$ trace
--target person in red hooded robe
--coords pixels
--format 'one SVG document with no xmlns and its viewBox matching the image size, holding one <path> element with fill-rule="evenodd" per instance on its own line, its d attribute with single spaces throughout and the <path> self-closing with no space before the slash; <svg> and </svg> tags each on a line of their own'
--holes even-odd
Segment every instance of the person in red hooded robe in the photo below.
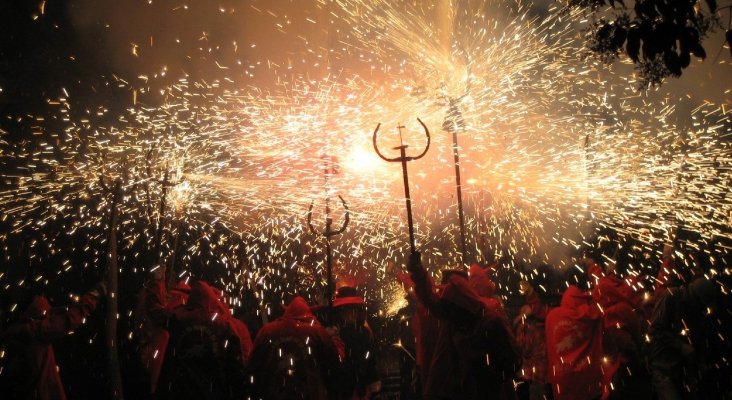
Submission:
<svg viewBox="0 0 732 400">
<path fill-rule="evenodd" d="M 424 386 L 424 399 L 481 399 L 502 397 L 502 385 L 514 377 L 520 361 L 516 344 L 504 316 L 487 306 L 485 301 L 471 287 L 468 280 L 458 274 L 452 274 L 440 296 L 434 289 L 426 271 L 421 263 L 420 253 L 412 253 L 410 257 L 408 267 L 419 301 L 440 321 L 432 361 Z"/>
<path fill-rule="evenodd" d="M 575 286 L 569 286 L 563 295 L 560 306 L 549 311 L 546 320 L 546 344 L 548 364 L 548 379 L 552 386 L 555 400 L 587 400 L 599 398 L 602 393 L 602 358 L 603 354 L 602 339 L 602 316 L 598 307 L 592 300 L 590 294 L 581 290 Z"/>
<path fill-rule="evenodd" d="M 160 280 L 151 285 L 149 294 L 150 302 L 149 315 L 170 332 L 170 338 L 166 351 L 156 395 L 161 398 L 233 399 L 242 397 L 244 390 L 244 369 L 251 346 L 251 339 L 247 330 L 240 330 L 240 324 L 235 321 L 227 307 L 220 300 L 220 293 L 205 282 L 199 280 L 192 283 L 189 299 L 186 303 L 173 308 L 165 307 L 165 282 Z"/>
<path fill-rule="evenodd" d="M 44 296 L 35 297 L 31 303 L 23 313 L 20 319 L 0 335 L 0 343 L 4 344 L 6 353 L 5 364 L 0 373 L 0 393 L 4 398 L 13 399 L 65 400 L 66 396 L 59 372 L 52 343 L 78 327 L 95 309 L 100 299 L 106 295 L 106 285 L 101 281 L 90 291 L 81 297 L 78 303 L 70 305 L 66 310 L 53 310 Z"/>
<path fill-rule="evenodd" d="M 602 314 L 603 332 L 604 373 L 603 378 L 603 399 L 612 398 L 625 398 L 629 390 L 638 394 L 637 379 L 643 376 L 643 369 L 638 355 L 641 348 L 641 336 L 643 309 L 643 291 L 636 279 L 632 276 L 622 279 L 610 271 L 601 277 L 591 292 L 594 302 L 599 305 Z"/>
<path fill-rule="evenodd" d="M 414 338 L 415 360 L 417 371 L 418 385 L 420 395 L 424 390 L 424 386 L 430 373 L 429 369 L 432 364 L 433 354 L 436 347 L 438 330 L 440 322 L 417 298 L 414 288 L 414 283 L 408 274 L 397 274 L 397 278 L 405 287 L 407 294 L 414 305 L 414 312 L 410 320 L 410 324 Z M 436 291 L 440 294 L 444 285 L 436 286 Z M 431 286 L 434 286 L 430 276 L 428 278 Z"/>
<path fill-rule="evenodd" d="M 531 284 L 526 280 L 520 280 L 519 285 L 519 292 L 525 296 L 525 302 L 514 322 L 517 342 L 521 350 L 522 364 L 519 377 L 525 381 L 528 386 L 528 397 L 532 400 L 542 400 L 545 394 L 544 387 L 547 381 L 547 365 L 545 320 L 548 311 Z"/>
<path fill-rule="evenodd" d="M 376 340 L 367 320 L 366 304 L 356 287 L 344 286 L 337 289 L 333 304 L 336 325 L 338 330 L 338 334 L 344 345 L 343 375 L 339 389 L 341 399 L 348 400 L 366 400 L 371 398 L 373 394 L 379 392 L 381 388 L 381 381 L 377 366 Z"/>
<path fill-rule="evenodd" d="M 486 306 L 493 311 L 504 316 L 507 322 L 508 318 L 505 313 L 505 310 L 501 301 L 496 295 L 496 286 L 489 276 L 489 269 L 483 269 L 477 264 L 472 264 L 469 270 L 469 286 L 479 295 Z"/>
<path fill-rule="evenodd" d="M 150 307 L 149 302 L 156 302 L 158 298 L 167 298 L 166 308 L 173 309 L 186 303 L 190 292 L 190 286 L 184 281 L 180 281 L 168 291 L 167 297 L 164 292 L 165 286 L 153 282 L 150 290 L 146 287 L 138 294 L 138 301 L 135 312 L 135 328 L 139 349 L 139 353 L 141 364 L 142 379 L 148 384 L 150 394 L 155 393 L 169 340 L 170 334 L 164 325 L 160 325 L 155 319 L 151 318 L 147 311 Z M 151 291 L 163 291 L 155 294 L 151 297 Z"/>
<path fill-rule="evenodd" d="M 648 357 L 654 391 L 658 399 L 667 400 L 723 398 L 724 394 L 713 387 L 705 387 L 705 376 L 712 370 L 710 348 L 710 337 L 719 334 L 718 327 L 714 327 L 713 322 L 718 318 L 714 314 L 720 299 L 720 289 L 717 283 L 706 278 L 698 278 L 687 285 L 664 292 L 653 310 L 649 332 Z"/>
<path fill-rule="evenodd" d="M 265 325 L 257 334 L 247 370 L 252 399 L 281 400 L 325 400 L 338 398 L 335 389 L 341 375 L 341 355 L 336 344 L 328 331 L 318 322 L 304 298 L 297 296 L 287 307 L 282 317 Z"/>
</svg>

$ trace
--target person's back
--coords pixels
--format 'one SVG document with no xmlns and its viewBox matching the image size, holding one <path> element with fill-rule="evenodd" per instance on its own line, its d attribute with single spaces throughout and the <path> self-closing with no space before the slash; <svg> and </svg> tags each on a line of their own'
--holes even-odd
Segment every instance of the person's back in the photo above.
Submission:
<svg viewBox="0 0 732 400">
<path fill-rule="evenodd" d="M 323 400 L 331 398 L 334 394 L 331 386 L 337 383 L 336 378 L 340 372 L 340 357 L 336 346 L 328 332 L 317 321 L 303 298 L 297 297 L 290 304 L 281 318 L 266 325 L 259 331 L 255 340 L 248 367 L 252 398 L 272 400 Z"/>
<path fill-rule="evenodd" d="M 642 319 L 642 292 L 632 276 L 624 279 L 612 274 L 600 278 L 592 293 L 593 300 L 603 309 L 603 347 L 606 360 L 604 367 L 603 398 L 625 398 L 631 393 L 637 393 L 648 385 L 643 385 L 643 381 L 648 380 L 640 358 Z"/>
<path fill-rule="evenodd" d="M 582 400 L 593 399 L 601 395 L 602 373 L 601 365 L 602 359 L 602 321 L 600 312 L 596 305 L 592 303 L 590 295 L 571 285 L 564 293 L 560 307 L 550 310 L 547 316 L 545 324 L 546 330 L 546 343 L 549 372 L 548 380 L 551 382 L 555 400 Z"/>
<path fill-rule="evenodd" d="M 528 395 L 532 400 L 544 398 L 547 373 L 546 338 L 545 319 L 548 310 L 528 281 L 521 280 L 519 291 L 524 295 L 526 300 L 514 322 L 517 343 L 521 351 L 522 363 L 519 376 L 525 383 L 522 389 L 528 391 Z"/>
<path fill-rule="evenodd" d="M 503 384 L 510 381 L 514 376 L 520 361 L 517 347 L 506 318 L 500 307 L 493 307 L 477 294 L 464 277 L 457 273 L 451 276 L 441 294 L 437 294 L 421 262 L 419 253 L 414 253 L 410 256 L 409 269 L 419 301 L 439 320 L 437 338 L 433 359 L 424 387 L 425 399 L 469 399 L 498 398 L 514 395 L 503 390 Z"/>
<path fill-rule="evenodd" d="M 700 389 L 698 385 L 700 378 L 704 378 L 702 371 L 709 369 L 706 351 L 706 339 L 711 332 L 707 332 L 707 306 L 711 310 L 717 300 L 718 288 L 715 283 L 705 278 L 700 278 L 695 280 L 686 287 L 670 289 L 662 294 L 653 311 L 649 332 L 648 357 L 654 388 L 659 399 L 676 399 L 690 393 L 695 394 Z"/>
<path fill-rule="evenodd" d="M 207 284 L 201 281 L 193 283 L 188 303 L 170 310 L 168 326 L 170 338 L 157 390 L 158 398 L 176 398 L 219 399 L 239 398 L 243 394 L 244 378 L 244 363 L 242 346 L 246 346 L 246 338 L 240 338 L 229 314 L 223 310 L 218 298 L 218 294 Z"/>
<path fill-rule="evenodd" d="M 163 280 L 148 282 L 138 294 L 138 302 L 134 311 L 135 333 L 137 340 L 141 366 L 139 377 L 148 384 L 150 394 L 155 393 L 165 357 L 170 335 L 165 325 L 148 314 L 150 307 L 149 302 L 156 302 L 160 299 L 166 299 L 165 308 L 173 309 L 186 303 L 191 287 L 182 281 L 165 293 L 166 289 Z"/>
<path fill-rule="evenodd" d="M 355 287 L 344 286 L 338 289 L 333 303 L 338 329 L 338 334 L 344 345 L 343 375 L 339 389 L 341 399 L 367 399 L 380 390 L 381 383 L 377 369 L 377 359 L 375 339 L 366 319 L 365 301 Z"/>
<path fill-rule="evenodd" d="M 64 388 L 59 374 L 52 343 L 83 323 L 84 319 L 95 309 L 99 298 L 104 295 L 106 288 L 103 284 L 99 284 L 93 290 L 81 297 L 79 302 L 70 306 L 65 310 L 52 310 L 45 297 L 36 297 L 26 310 L 20 320 L 8 328 L 0 337 L 0 343 L 3 343 L 6 353 L 4 364 L 0 378 L 0 392 L 6 399 L 22 399 L 61 400 L 66 399 Z"/>
</svg>

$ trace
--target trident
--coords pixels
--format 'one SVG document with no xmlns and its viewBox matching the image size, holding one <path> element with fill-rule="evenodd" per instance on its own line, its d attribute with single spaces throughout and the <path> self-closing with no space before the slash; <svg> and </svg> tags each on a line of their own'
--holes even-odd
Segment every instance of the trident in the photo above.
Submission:
<svg viewBox="0 0 732 400">
<path fill-rule="evenodd" d="M 338 196 L 345 210 L 344 222 L 338 230 L 332 230 L 332 226 L 333 220 L 330 216 L 330 207 L 328 199 L 326 197 L 325 220 L 325 230 L 321 232 L 317 231 L 312 224 L 312 213 L 314 201 L 310 204 L 307 217 L 308 226 L 312 233 L 321 235 L 325 238 L 326 246 L 327 285 L 326 294 L 328 301 L 328 307 L 329 323 L 332 323 L 333 303 L 333 284 L 332 261 L 332 254 L 330 242 L 330 238 L 343 233 L 348 225 L 350 220 L 349 210 L 346 202 L 339 194 Z"/>
<path fill-rule="evenodd" d="M 381 124 L 379 123 L 376 128 L 373 135 L 373 145 L 376 152 L 382 159 L 388 162 L 401 162 L 402 168 L 405 192 L 405 197 L 407 212 L 408 224 L 410 240 L 411 252 L 416 253 L 416 245 L 414 235 L 413 221 L 411 207 L 411 199 L 409 189 L 407 165 L 408 161 L 416 160 L 422 158 L 428 150 L 430 145 L 430 135 L 428 129 L 424 123 L 418 118 L 418 121 L 424 129 L 427 139 L 427 144 L 424 150 L 420 155 L 413 157 L 406 155 L 406 150 L 408 146 L 403 144 L 402 135 L 402 129 L 406 127 L 398 123 L 397 128 L 399 132 L 400 140 L 400 146 L 394 147 L 393 150 L 400 150 L 400 156 L 393 158 L 386 158 L 379 150 L 377 144 L 377 134 Z"/>
</svg>

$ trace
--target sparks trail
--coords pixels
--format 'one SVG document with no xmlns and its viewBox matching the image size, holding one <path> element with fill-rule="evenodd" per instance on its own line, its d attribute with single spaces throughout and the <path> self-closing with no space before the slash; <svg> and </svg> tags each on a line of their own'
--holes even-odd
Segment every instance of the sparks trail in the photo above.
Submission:
<svg viewBox="0 0 732 400">
<path fill-rule="evenodd" d="M 181 182 L 169 191 L 171 206 L 166 217 L 181 220 L 181 274 L 199 260 L 223 267 L 223 281 L 232 288 L 241 274 L 277 295 L 292 289 L 285 278 L 310 279 L 325 268 L 313 235 L 301 228 L 309 200 L 320 195 L 321 148 L 341 156 L 341 172 L 332 189 L 347 198 L 353 211 L 351 227 L 333 248 L 334 264 L 343 266 L 343 274 L 379 271 L 387 261 L 400 263 L 409 247 L 397 238 L 405 228 L 399 173 L 382 164 L 369 146 L 373 120 L 405 121 L 418 114 L 432 131 L 442 126 L 446 109 L 441 97 L 457 98 L 468 92 L 459 105 L 464 127 L 459 144 L 467 246 L 488 260 L 508 251 L 518 259 L 559 262 L 569 249 L 579 247 L 596 222 L 647 241 L 678 222 L 706 237 L 729 236 L 731 204 L 726 194 L 730 171 L 729 116 L 721 105 L 705 104 L 687 114 L 675 108 L 676 98 L 658 99 L 636 93 L 635 86 L 576 58 L 578 43 L 567 22 L 553 16 L 540 21 L 524 5 L 513 8 L 490 1 L 467 2 L 453 11 L 451 40 L 446 50 L 436 33 L 434 9 L 393 2 L 342 0 L 326 12 L 316 25 L 341 17 L 329 40 L 331 64 L 344 67 L 314 79 L 304 73 L 261 89 L 247 80 L 230 82 L 182 79 L 165 87 L 162 106 L 146 105 L 142 91 L 123 116 L 109 124 L 67 113 L 68 94 L 49 102 L 50 111 L 65 123 L 59 134 L 44 128 L 50 118 L 32 117 L 37 141 L 2 143 L 3 185 L 0 200 L 8 236 L 30 233 L 50 251 L 63 252 L 65 235 L 84 234 L 88 242 L 101 241 L 108 201 L 100 195 L 97 179 L 102 168 L 118 173 L 123 163 L 129 166 L 133 182 L 150 189 L 125 196 L 121 214 L 139 222 L 122 222 L 121 243 L 135 249 L 155 234 L 152 221 L 162 216 L 148 205 L 164 196 L 157 182 L 168 164 L 172 182 Z M 433 265 L 457 264 L 462 257 L 453 250 L 459 238 L 447 228 L 456 223 L 451 144 L 445 135 L 434 135 L 433 151 L 410 168 L 415 223 L 419 228 L 421 248 Z M 92 264 L 98 264 L 104 249 L 84 245 Z M 283 77 L 290 67 L 261 61 Z M 156 148 L 155 168 L 147 168 L 149 148 Z M 314 39 L 303 46 L 315 53 L 319 44 Z M 163 251 L 169 252 L 173 244 L 163 240 Z M 359 61 L 346 59 L 351 50 Z M 221 230 L 232 239 L 220 239 Z M 46 272 L 40 280 L 54 278 Z"/>
</svg>

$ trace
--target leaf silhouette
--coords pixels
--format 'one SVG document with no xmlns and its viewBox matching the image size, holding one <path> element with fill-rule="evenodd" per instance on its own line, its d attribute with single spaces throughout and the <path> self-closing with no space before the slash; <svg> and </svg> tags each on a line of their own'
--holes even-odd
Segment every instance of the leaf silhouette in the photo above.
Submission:
<svg viewBox="0 0 732 400">
<path fill-rule="evenodd" d="M 638 62 L 640 58 L 638 58 L 640 47 L 640 35 L 637 29 L 631 29 L 628 31 L 627 38 L 626 53 L 634 62 Z"/>
</svg>

